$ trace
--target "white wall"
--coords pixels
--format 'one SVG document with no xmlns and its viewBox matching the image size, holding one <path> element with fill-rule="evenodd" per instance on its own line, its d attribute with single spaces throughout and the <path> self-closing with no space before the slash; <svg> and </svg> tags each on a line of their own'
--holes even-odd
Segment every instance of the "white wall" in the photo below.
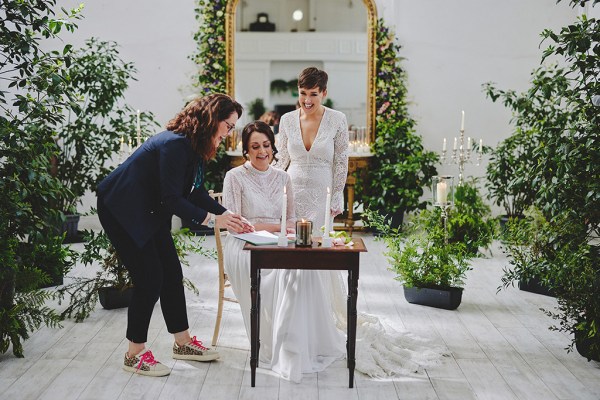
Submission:
<svg viewBox="0 0 600 400">
<path fill-rule="evenodd" d="M 486 99 L 481 89 L 483 83 L 493 81 L 502 89 L 526 90 L 530 73 L 540 62 L 539 35 L 544 28 L 557 29 L 575 20 L 578 11 L 570 8 L 566 0 L 558 4 L 553 0 L 377 0 L 378 14 L 394 25 L 403 48 L 404 66 L 407 72 L 411 112 L 418 122 L 418 132 L 424 137 L 425 147 L 439 151 L 443 137 L 452 138 L 458 134 L 461 109 L 466 113 L 466 135 L 484 139 L 484 143 L 495 144 L 512 132 L 509 124 L 510 114 L 503 106 Z M 79 22 L 79 28 L 74 35 L 62 35 L 65 42 L 82 43 L 85 38 L 93 35 L 120 42 L 123 58 L 134 62 L 138 69 L 138 82 L 132 82 L 126 100 L 135 108 L 154 111 L 162 126 L 183 106 L 185 97 L 193 93 L 190 83 L 195 67 L 187 58 L 194 50 L 193 33 L 197 28 L 193 10 L 195 4 L 193 0 L 169 2 L 156 0 L 97 0 L 86 3 L 85 19 Z M 466 174 L 482 175 L 485 167 L 467 167 Z M 59 0 L 59 6 L 74 7 L 80 2 L 75 0 Z M 455 166 L 442 166 L 439 172 L 457 174 Z M 600 5 L 592 10 L 597 16 Z M 360 0 L 354 0 L 355 8 Z"/>
</svg>

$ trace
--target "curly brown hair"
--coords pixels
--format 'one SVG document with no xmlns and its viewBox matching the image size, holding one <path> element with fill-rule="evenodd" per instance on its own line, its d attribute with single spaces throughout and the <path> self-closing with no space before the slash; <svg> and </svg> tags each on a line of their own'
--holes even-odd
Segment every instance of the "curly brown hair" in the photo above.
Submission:
<svg viewBox="0 0 600 400">
<path fill-rule="evenodd" d="M 328 78 L 328 74 L 324 71 L 314 67 L 308 67 L 303 70 L 300 74 L 298 80 L 298 88 L 311 89 L 317 87 L 321 92 L 327 89 Z"/>
<path fill-rule="evenodd" d="M 166 124 L 166 129 L 177 133 L 190 139 L 194 151 L 207 161 L 211 159 L 215 156 L 217 149 L 214 145 L 212 140 L 218 129 L 218 124 L 222 121 L 226 120 L 234 111 L 240 119 L 244 108 L 236 101 L 229 96 L 224 94 L 211 94 L 191 101 L 172 119 Z"/>
<path fill-rule="evenodd" d="M 257 132 L 262 133 L 266 135 L 271 144 L 272 150 L 273 161 L 277 161 L 276 155 L 278 151 L 275 145 L 275 136 L 272 130 L 269 125 L 262 121 L 258 120 L 249 123 L 243 128 L 242 135 L 242 154 L 247 160 L 247 156 L 249 148 L 249 140 L 252 133 Z"/>
</svg>

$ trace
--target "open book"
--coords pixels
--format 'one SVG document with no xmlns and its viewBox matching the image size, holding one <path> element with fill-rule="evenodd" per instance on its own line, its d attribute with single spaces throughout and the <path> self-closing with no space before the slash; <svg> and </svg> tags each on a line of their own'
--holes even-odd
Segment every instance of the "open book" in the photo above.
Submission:
<svg viewBox="0 0 600 400">
<path fill-rule="evenodd" d="M 278 236 L 274 234 L 264 230 L 260 231 L 253 232 L 240 234 L 233 234 L 232 236 L 250 243 L 254 245 L 269 245 L 278 243 Z M 288 237 L 288 241 L 290 240 Z"/>
</svg>

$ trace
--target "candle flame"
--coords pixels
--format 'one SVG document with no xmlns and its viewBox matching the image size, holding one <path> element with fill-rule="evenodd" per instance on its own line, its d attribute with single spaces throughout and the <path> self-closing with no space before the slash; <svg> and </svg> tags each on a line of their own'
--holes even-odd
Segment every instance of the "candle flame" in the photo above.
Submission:
<svg viewBox="0 0 600 400">
<path fill-rule="evenodd" d="M 306 220 L 304 219 L 302 219 L 302 223 L 306 223 Z"/>
</svg>

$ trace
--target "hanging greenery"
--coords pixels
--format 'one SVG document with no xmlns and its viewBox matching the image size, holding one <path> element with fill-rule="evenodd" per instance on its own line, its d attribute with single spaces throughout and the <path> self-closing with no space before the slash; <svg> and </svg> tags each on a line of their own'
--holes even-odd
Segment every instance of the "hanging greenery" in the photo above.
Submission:
<svg viewBox="0 0 600 400">
<path fill-rule="evenodd" d="M 226 93 L 226 75 L 228 67 L 226 63 L 225 15 L 227 0 L 198 0 L 194 11 L 198 22 L 198 30 L 194 35 L 194 39 L 197 45 L 196 51 L 189 57 L 198 67 L 198 72 L 193 85 L 199 89 L 198 95 L 203 96 L 215 93 Z M 216 191 L 221 191 L 225 173 L 229 164 L 224 147 L 220 146 L 214 159 L 206 165 L 205 177 L 206 181 L 206 189 L 212 189 Z"/>
</svg>

